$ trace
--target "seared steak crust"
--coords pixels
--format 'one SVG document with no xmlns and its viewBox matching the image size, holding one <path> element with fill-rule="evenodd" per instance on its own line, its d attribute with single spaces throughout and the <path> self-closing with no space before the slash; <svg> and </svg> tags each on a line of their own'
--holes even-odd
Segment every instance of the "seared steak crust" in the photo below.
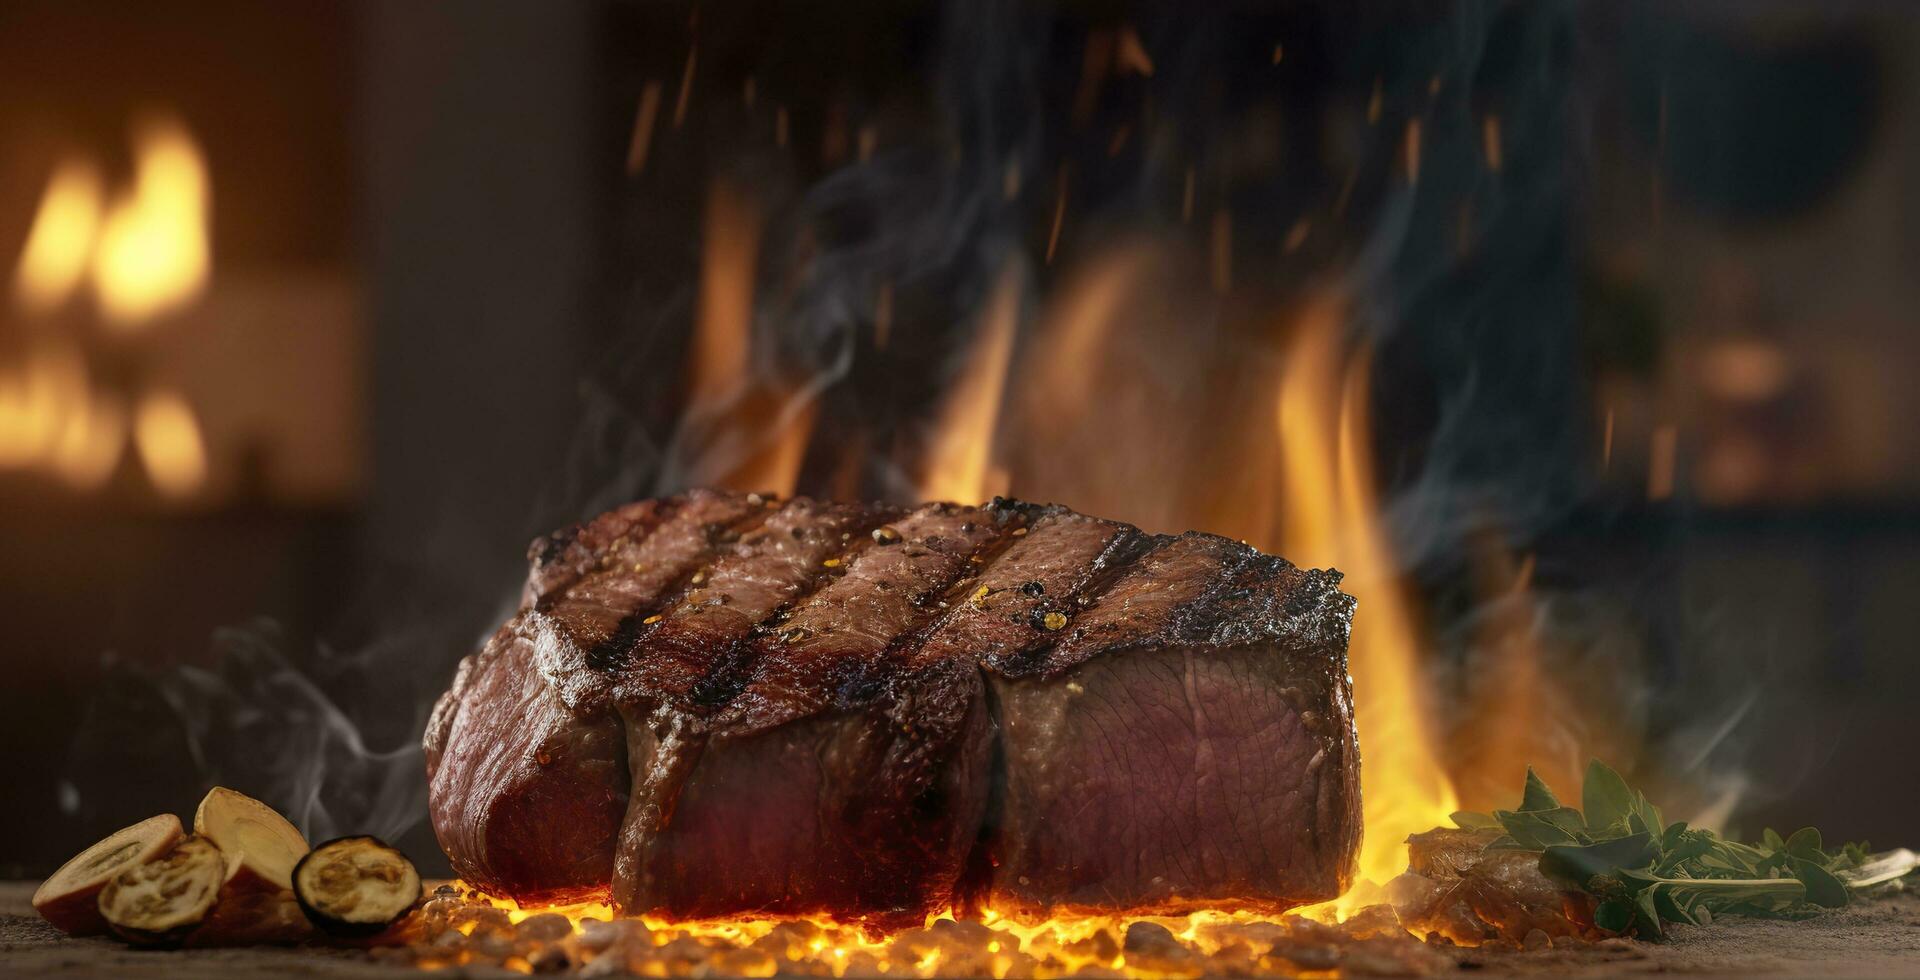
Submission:
<svg viewBox="0 0 1920 980">
<path fill-rule="evenodd" d="M 462 877 L 487 890 L 532 901 L 607 891 L 622 909 L 689 917 L 755 912 L 832 915 L 896 926 L 954 903 L 981 899 L 1018 911 L 1121 909 L 1170 913 L 1223 904 L 1277 909 L 1332 897 L 1345 888 L 1359 840 L 1358 765 L 1344 657 L 1353 600 L 1338 591 L 1339 573 L 1306 571 L 1215 535 L 1156 536 L 1061 508 L 1000 500 L 976 508 L 932 503 L 912 510 L 697 491 L 627 506 L 534 543 L 522 609 L 461 671 L 430 722 L 427 741 L 435 829 Z"/>
</svg>

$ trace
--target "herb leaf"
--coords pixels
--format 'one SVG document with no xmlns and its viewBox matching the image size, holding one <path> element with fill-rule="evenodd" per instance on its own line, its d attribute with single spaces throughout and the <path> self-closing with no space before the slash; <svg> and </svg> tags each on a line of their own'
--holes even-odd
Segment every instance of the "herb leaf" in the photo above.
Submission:
<svg viewBox="0 0 1920 980">
<path fill-rule="evenodd" d="M 1543 852 L 1538 866 L 1543 874 L 1584 891 L 1595 877 L 1617 877 L 1622 869 L 1644 869 L 1652 864 L 1658 852 L 1649 834 L 1636 834 L 1631 836 L 1587 845 L 1558 845 L 1547 847 Z"/>
<path fill-rule="evenodd" d="M 1603 832 L 1617 823 L 1624 824 L 1633 810 L 1635 795 L 1616 771 L 1596 759 L 1591 761 L 1585 775 L 1582 797 L 1582 806 L 1589 831 L 1595 833 Z"/>
<path fill-rule="evenodd" d="M 1472 831 L 1501 829 L 1498 821 L 1488 814 L 1471 811 L 1456 811 L 1449 816 L 1458 829 Z"/>
<path fill-rule="evenodd" d="M 1521 804 L 1517 809 L 1521 812 L 1530 812 L 1552 810 L 1560 808 L 1560 803 L 1552 791 L 1530 766 L 1527 771 L 1525 787 Z"/>
<path fill-rule="evenodd" d="M 1564 885 L 1595 896 L 1594 925 L 1607 932 L 1662 939 L 1666 923 L 1706 924 L 1723 913 L 1796 919 L 1846 905 L 1856 894 L 1891 886 L 1920 867 L 1920 855 L 1904 849 L 1870 855 L 1863 844 L 1848 844 L 1829 854 L 1817 829 L 1804 827 L 1785 839 L 1769 828 L 1758 844 L 1745 844 L 1681 822 L 1665 824 L 1659 809 L 1609 767 L 1595 759 L 1586 770 L 1580 809 L 1565 806 L 1530 767 L 1519 807 L 1486 814 L 1464 811 L 1451 815 L 1460 829 L 1505 831 L 1488 849 L 1538 852 L 1540 871 Z"/>
<path fill-rule="evenodd" d="M 1819 864 L 1805 858 L 1796 857 L 1792 859 L 1794 875 L 1805 887 L 1806 900 L 1815 905 L 1827 908 L 1840 908 L 1848 905 L 1849 893 L 1845 884 Z"/>
</svg>

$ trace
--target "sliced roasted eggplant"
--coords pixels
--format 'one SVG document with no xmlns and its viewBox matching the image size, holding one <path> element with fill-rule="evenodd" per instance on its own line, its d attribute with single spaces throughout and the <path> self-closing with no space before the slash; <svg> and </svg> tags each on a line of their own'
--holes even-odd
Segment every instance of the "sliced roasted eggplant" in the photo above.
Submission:
<svg viewBox="0 0 1920 980">
<path fill-rule="evenodd" d="M 32 899 L 33 908 L 49 923 L 74 936 L 107 932 L 108 924 L 100 912 L 99 895 L 113 877 L 131 867 L 145 863 L 170 850 L 184 834 L 178 817 L 162 813 L 116 832 L 76 855 L 39 886 Z"/>
<path fill-rule="evenodd" d="M 232 865 L 232 886 L 242 888 L 256 886 L 281 889 L 290 889 L 292 868 L 309 851 L 306 840 L 295 827 L 276 811 L 262 802 L 225 787 L 214 787 L 200 803 L 194 817 L 194 833 L 209 839 L 223 851 Z"/>
<path fill-rule="evenodd" d="M 223 946 L 299 942 L 311 936 L 312 928 L 290 892 L 292 867 L 309 851 L 306 840 L 290 822 L 266 804 L 226 787 L 216 787 L 199 803 L 194 820 L 195 833 L 215 842 L 227 857 L 227 873 L 215 906 L 202 925 L 183 940 L 186 946 Z"/>
<path fill-rule="evenodd" d="M 300 860 L 293 873 L 293 891 L 302 909 L 318 928 L 335 935 L 364 936 L 381 932 L 408 912 L 421 898 L 423 884 L 415 868 L 405 856 L 379 839 L 368 836 L 342 837 L 319 845 Z"/>
<path fill-rule="evenodd" d="M 127 867 L 109 881 L 98 895 L 98 911 L 113 932 L 130 942 L 145 945 L 170 945 L 178 943 L 210 916 L 228 874 L 227 859 L 216 845 L 202 837 L 187 837 L 178 841 L 168 852 L 152 860 Z"/>
</svg>

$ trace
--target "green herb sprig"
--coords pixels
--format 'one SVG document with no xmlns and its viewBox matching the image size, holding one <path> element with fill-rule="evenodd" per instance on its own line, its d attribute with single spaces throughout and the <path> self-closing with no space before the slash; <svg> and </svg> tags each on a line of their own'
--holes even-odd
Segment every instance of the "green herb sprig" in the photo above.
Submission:
<svg viewBox="0 0 1920 980">
<path fill-rule="evenodd" d="M 1665 936 L 1664 923 L 1706 924 L 1719 914 L 1797 919 L 1846 904 L 1858 894 L 1894 886 L 1920 865 L 1920 856 L 1905 848 L 1872 855 L 1864 843 L 1848 843 L 1829 853 L 1818 830 L 1808 827 L 1783 838 L 1769 828 L 1757 844 L 1739 843 L 1682 822 L 1666 823 L 1658 809 L 1610 768 L 1595 759 L 1586 771 L 1580 809 L 1563 805 L 1531 768 L 1517 809 L 1453 814 L 1454 823 L 1462 829 L 1502 831 L 1487 848 L 1539 852 L 1539 869 L 1555 881 L 1597 898 L 1594 923 L 1609 932 L 1655 939 Z"/>
</svg>

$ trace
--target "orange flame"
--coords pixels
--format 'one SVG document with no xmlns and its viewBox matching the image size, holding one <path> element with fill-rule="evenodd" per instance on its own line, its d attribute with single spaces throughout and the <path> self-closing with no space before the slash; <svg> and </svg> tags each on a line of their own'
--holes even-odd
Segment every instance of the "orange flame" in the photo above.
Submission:
<svg viewBox="0 0 1920 980">
<path fill-rule="evenodd" d="M 980 501 L 1006 490 L 1006 474 L 994 461 L 995 432 L 1001 409 L 1020 313 L 1022 289 L 1018 270 L 1010 267 L 1002 276 L 989 299 L 977 342 L 961 374 L 954 380 L 931 443 L 928 472 L 920 487 L 922 497 L 933 500 Z"/>
<path fill-rule="evenodd" d="M 135 129 L 136 165 L 133 188 L 114 202 L 101 224 L 93 265 L 94 280 L 100 307 L 108 324 L 126 331 L 197 297 L 207 281 L 211 264 L 207 230 L 210 189 L 202 154 L 184 126 L 175 119 L 158 116 Z"/>
<path fill-rule="evenodd" d="M 190 404 L 178 392 L 162 389 L 148 393 L 138 405 L 134 423 L 134 436 L 139 455 L 155 488 L 165 496 L 176 499 L 188 497 L 205 482 L 207 468 L 206 451 L 198 420 Z"/>
<path fill-rule="evenodd" d="M 71 419 L 87 407 L 89 378 L 85 360 L 72 345 L 51 340 L 36 343 L 29 349 L 19 370 L 8 378 L 0 379 L 0 467 L 27 467 L 49 463 Z"/>
<path fill-rule="evenodd" d="M 95 393 L 91 398 L 77 405 L 66 421 L 53 448 L 51 462 L 53 470 L 74 489 L 84 491 L 96 490 L 107 481 L 117 466 L 125 448 L 128 427 L 122 401 L 111 394 Z"/>
<path fill-rule="evenodd" d="M 725 181 L 716 181 L 709 192 L 697 324 L 691 355 L 690 376 L 693 427 L 711 451 L 698 452 L 687 482 L 790 495 L 798 482 L 818 408 L 813 390 L 778 379 L 764 381 L 751 369 L 755 279 L 761 230 L 761 212 L 742 191 Z"/>
<path fill-rule="evenodd" d="M 46 314 L 67 300 L 81 283 L 86 273 L 102 211 L 102 182 L 96 167 L 84 160 L 68 160 L 57 166 L 42 197 L 15 273 L 15 305 L 29 315 Z"/>
<path fill-rule="evenodd" d="M 1367 356 L 1346 358 L 1341 344 L 1343 315 L 1336 303 L 1322 301 L 1306 312 L 1284 366 L 1277 407 L 1283 508 L 1279 552 L 1300 563 L 1341 569 L 1348 577 L 1344 587 L 1358 598 L 1349 656 L 1355 696 L 1355 721 L 1361 740 L 1365 837 L 1360 862 L 1360 876 L 1380 885 L 1406 870 L 1405 837 L 1445 823 L 1456 807 L 1454 791 L 1435 748 L 1437 741 L 1421 665 L 1423 647 L 1379 520 L 1380 511 L 1367 451 Z"/>
<path fill-rule="evenodd" d="M 87 159 L 69 159 L 56 167 L 38 207 L 14 275 L 15 308 L 33 318 L 55 312 L 90 278 L 105 325 L 126 332 L 190 301 L 204 289 L 210 273 L 207 221 L 210 192 L 205 164 L 191 135 L 177 119 L 158 115 L 135 128 L 135 169 L 132 185 L 108 204 L 99 170 Z M 81 491 L 95 490 L 107 482 L 123 457 L 130 426 L 123 398 L 94 388 L 85 355 L 70 341 L 55 334 L 33 342 L 16 368 L 0 373 L 0 468 L 37 467 Z M 206 451 L 197 420 L 181 395 L 164 393 L 147 396 L 130 428 L 157 489 L 167 496 L 187 496 L 206 481 Z"/>
</svg>

